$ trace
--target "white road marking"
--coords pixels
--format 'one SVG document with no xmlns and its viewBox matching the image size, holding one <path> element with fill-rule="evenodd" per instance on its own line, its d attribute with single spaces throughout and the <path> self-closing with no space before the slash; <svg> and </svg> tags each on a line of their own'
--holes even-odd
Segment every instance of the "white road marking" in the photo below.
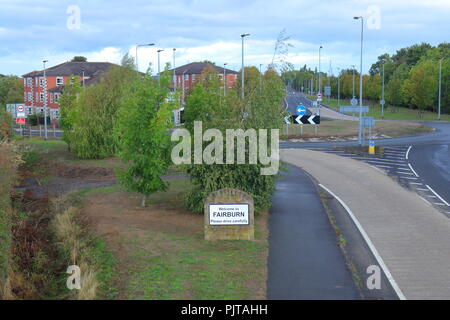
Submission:
<svg viewBox="0 0 450 320">
<path fill-rule="evenodd" d="M 428 185 L 426 185 L 427 188 L 442 201 L 445 205 L 450 206 L 450 204 L 447 202 L 438 194 Z"/>
<path fill-rule="evenodd" d="M 423 185 L 423 183 L 411 182 L 409 182 L 410 184 L 415 185 Z"/>
<path fill-rule="evenodd" d="M 354 215 L 349 207 L 336 195 L 330 190 L 321 184 L 318 185 L 329 193 L 344 207 L 351 218 L 372 252 L 381 268 L 382 268 L 387 278 L 400 300 L 406 300 L 406 298 L 393 277 L 388 268 L 367 234 L 358 220 Z"/>
<path fill-rule="evenodd" d="M 429 205 L 432 206 L 432 205 L 429 201 L 424 198 L 420 196 L 419 197 Z"/>
<path fill-rule="evenodd" d="M 396 169 L 401 170 L 410 171 L 410 168 L 398 168 Z"/>
<path fill-rule="evenodd" d="M 428 195 L 426 195 L 426 197 L 431 198 L 437 198 L 437 197 L 433 195 L 434 196 Z"/>
<path fill-rule="evenodd" d="M 412 148 L 412 146 L 410 146 L 407 151 L 406 156 L 406 160 L 409 160 L 409 154 Z"/>
<path fill-rule="evenodd" d="M 402 177 L 400 178 L 411 180 L 419 180 L 417 178 L 413 177 Z"/>
<path fill-rule="evenodd" d="M 413 168 L 409 162 L 408 165 L 409 167 L 416 177 L 420 177 L 419 176 Z"/>
<path fill-rule="evenodd" d="M 417 190 L 424 191 L 430 191 L 428 189 L 420 188 L 416 188 Z"/>
<path fill-rule="evenodd" d="M 415 175 L 413 173 L 405 172 L 398 172 L 400 171 L 396 172 L 402 175 Z"/>
<path fill-rule="evenodd" d="M 443 203 L 433 203 L 436 205 L 441 206 L 445 206 L 445 204 Z"/>
</svg>

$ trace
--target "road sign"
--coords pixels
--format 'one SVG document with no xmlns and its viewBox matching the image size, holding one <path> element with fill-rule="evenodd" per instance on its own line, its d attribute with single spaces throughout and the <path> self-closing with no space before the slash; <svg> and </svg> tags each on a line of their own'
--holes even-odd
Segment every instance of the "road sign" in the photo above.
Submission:
<svg viewBox="0 0 450 320">
<path fill-rule="evenodd" d="M 16 118 L 24 118 L 26 117 L 25 112 L 24 106 L 19 104 L 18 106 L 17 104 L 17 111 Z"/>
<path fill-rule="evenodd" d="M 358 106 L 341 106 L 340 108 L 340 112 L 343 113 L 359 113 L 360 111 L 360 107 Z M 362 113 L 368 113 L 369 111 L 369 107 L 367 106 L 362 106 Z"/>
<path fill-rule="evenodd" d="M 374 127 L 375 123 L 375 121 L 373 117 L 362 117 L 361 120 L 364 128 L 365 127 L 370 128 Z"/>
<path fill-rule="evenodd" d="M 385 100 L 383 99 L 381 99 L 380 103 L 381 105 L 385 105 Z"/>
<path fill-rule="evenodd" d="M 16 124 L 19 125 L 25 125 L 25 118 L 16 118 Z"/>
<path fill-rule="evenodd" d="M 297 116 L 293 115 L 292 118 L 293 123 L 296 124 L 320 124 L 320 116 L 316 115 Z"/>
<path fill-rule="evenodd" d="M 317 95 L 317 101 L 320 101 L 318 102 L 322 101 L 322 95 L 323 94 L 319 93 Z"/>
<path fill-rule="evenodd" d="M 291 124 L 291 116 L 287 116 L 285 117 L 284 118 L 286 124 Z"/>
<path fill-rule="evenodd" d="M 306 114 L 306 109 L 303 105 L 299 105 L 298 107 L 297 105 L 297 115 L 301 115 L 302 116 Z"/>
<path fill-rule="evenodd" d="M 327 96 L 331 96 L 331 86 L 325 86 L 324 90 L 325 88 L 325 95 Z"/>
<path fill-rule="evenodd" d="M 356 98 L 352 98 L 351 101 L 351 106 L 357 106 L 358 104 L 358 100 Z"/>
</svg>

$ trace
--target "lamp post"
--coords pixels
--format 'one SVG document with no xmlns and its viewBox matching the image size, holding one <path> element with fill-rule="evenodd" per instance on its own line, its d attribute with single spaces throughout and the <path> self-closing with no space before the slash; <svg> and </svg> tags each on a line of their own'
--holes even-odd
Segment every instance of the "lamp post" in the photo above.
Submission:
<svg viewBox="0 0 450 320">
<path fill-rule="evenodd" d="M 362 71 L 363 65 L 363 40 L 364 22 L 364 18 L 361 16 L 357 17 L 354 17 L 355 20 L 361 20 L 361 43 L 360 64 L 360 102 L 359 123 L 359 135 L 358 137 L 359 145 L 362 145 L 362 115 L 363 95 L 363 69 Z"/>
<path fill-rule="evenodd" d="M 173 73 L 174 71 L 173 80 L 174 91 L 176 94 L 176 71 L 175 58 L 176 48 L 173 48 Z"/>
<path fill-rule="evenodd" d="M 260 95 L 262 95 L 262 64 L 259 65 L 260 69 L 259 67 L 260 75 Z"/>
<path fill-rule="evenodd" d="M 438 120 L 441 120 L 441 94 L 442 76 L 442 58 L 440 59 L 439 68 L 439 89 L 438 106 Z"/>
<path fill-rule="evenodd" d="M 340 68 L 338 68 L 338 107 L 340 107 Z"/>
<path fill-rule="evenodd" d="M 46 141 L 48 137 L 47 128 L 47 91 L 46 72 L 46 64 L 48 61 L 49 60 L 44 60 L 43 62 L 44 70 L 43 74 L 44 80 L 44 85 L 43 89 L 44 93 L 44 138 Z"/>
<path fill-rule="evenodd" d="M 223 72 L 224 89 L 224 97 L 226 94 L 226 88 L 227 84 L 226 73 L 226 68 L 225 68 L 227 64 L 228 63 L 224 63 Z"/>
<path fill-rule="evenodd" d="M 158 80 L 160 84 L 160 52 L 164 51 L 163 49 L 159 49 L 157 50 L 158 56 Z"/>
<path fill-rule="evenodd" d="M 188 70 L 187 68 L 182 74 L 182 98 L 183 104 L 184 106 L 185 98 L 185 82 L 184 77 L 185 79 L 185 74 Z"/>
<path fill-rule="evenodd" d="M 385 93 L 385 62 L 383 62 L 382 69 L 382 96 L 381 101 L 382 111 L 381 118 L 384 119 L 384 113 L 385 97 L 384 99 Z"/>
<path fill-rule="evenodd" d="M 352 82 L 352 99 L 356 98 L 355 97 L 355 65 L 352 65 L 352 79 L 353 77 Z"/>
<path fill-rule="evenodd" d="M 241 78 L 241 97 L 243 100 L 245 96 L 244 91 L 244 79 L 245 75 L 244 64 L 244 38 L 251 35 L 249 34 L 241 34 L 242 44 L 242 61 Z"/>
<path fill-rule="evenodd" d="M 150 46 L 154 46 L 154 43 L 150 43 L 148 44 L 140 44 L 136 45 L 136 71 L 139 72 L 138 67 L 138 48 L 141 47 Z"/>
<path fill-rule="evenodd" d="M 319 48 L 319 69 L 318 82 L 319 80 L 318 87 L 318 93 L 322 94 L 321 93 L 321 49 L 323 48 L 322 44 Z M 318 101 L 318 114 L 320 117 L 320 105 L 321 107 L 320 101 Z"/>
</svg>

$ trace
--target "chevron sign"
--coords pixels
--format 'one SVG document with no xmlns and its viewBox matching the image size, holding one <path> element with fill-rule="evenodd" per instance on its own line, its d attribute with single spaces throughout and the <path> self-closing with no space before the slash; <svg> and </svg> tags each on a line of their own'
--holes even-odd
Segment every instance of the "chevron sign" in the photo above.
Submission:
<svg viewBox="0 0 450 320">
<path fill-rule="evenodd" d="M 312 115 L 300 116 L 292 115 L 292 120 L 294 124 L 320 124 L 320 116 L 316 115 Z"/>
</svg>

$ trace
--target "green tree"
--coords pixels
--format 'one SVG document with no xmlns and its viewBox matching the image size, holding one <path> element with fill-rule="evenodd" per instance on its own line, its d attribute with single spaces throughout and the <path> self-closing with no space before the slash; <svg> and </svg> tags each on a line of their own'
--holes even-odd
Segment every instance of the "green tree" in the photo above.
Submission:
<svg viewBox="0 0 450 320">
<path fill-rule="evenodd" d="M 12 103 L 20 103 L 24 101 L 24 91 L 23 80 L 15 76 L 5 76 L 0 78 L 0 106 L 4 106 L 5 104 Z"/>
<path fill-rule="evenodd" d="M 115 128 L 115 135 L 118 142 L 119 156 L 124 163 L 129 166 L 125 169 L 117 171 L 120 183 L 132 191 L 137 192 L 143 195 L 142 206 L 146 206 L 146 199 L 154 192 L 166 190 L 167 184 L 161 178 L 171 163 L 170 154 L 170 148 L 171 144 L 170 137 L 167 133 L 170 128 L 171 110 L 176 108 L 168 99 L 170 81 L 167 72 L 161 79 L 161 85 L 148 74 L 143 78 L 136 78 L 127 87 L 119 110 Z"/>
<path fill-rule="evenodd" d="M 402 88 L 403 91 L 408 98 L 408 101 L 411 106 L 418 109 L 420 118 L 422 115 L 424 110 L 432 110 L 435 108 L 438 89 L 438 69 L 435 61 L 427 60 L 420 63 L 411 69 L 408 79 L 405 82 Z"/>
<path fill-rule="evenodd" d="M 70 61 L 73 62 L 87 62 L 87 58 L 83 56 L 76 56 Z"/>
<path fill-rule="evenodd" d="M 64 139 L 68 144 L 71 151 L 75 153 L 77 157 L 85 159 L 95 159 L 109 157 L 115 154 L 117 150 L 117 142 L 114 137 L 114 125 L 117 118 L 117 112 L 122 102 L 123 95 L 128 83 L 137 77 L 134 70 L 124 67 L 112 67 L 107 74 L 100 79 L 100 82 L 87 87 L 80 87 L 78 81 L 64 91 L 61 102 L 61 123 L 64 130 Z"/>
</svg>

